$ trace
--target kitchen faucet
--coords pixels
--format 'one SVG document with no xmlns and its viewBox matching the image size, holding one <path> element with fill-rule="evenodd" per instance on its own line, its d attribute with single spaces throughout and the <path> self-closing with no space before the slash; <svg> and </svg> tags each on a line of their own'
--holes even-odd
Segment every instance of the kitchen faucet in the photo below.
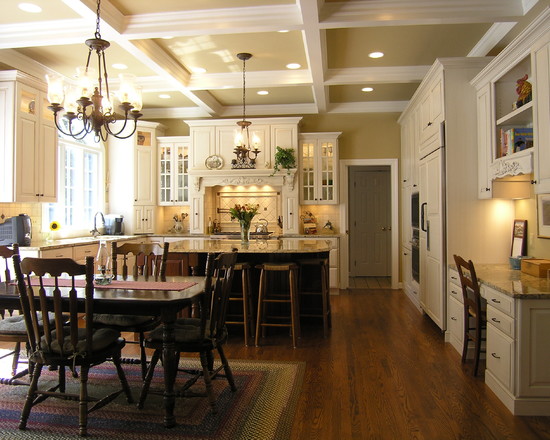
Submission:
<svg viewBox="0 0 550 440">
<path fill-rule="evenodd" d="M 90 232 L 94 237 L 105 234 L 105 220 L 104 216 L 102 212 L 98 211 L 94 216 L 94 224 L 93 228 Z M 97 224 L 96 222 L 98 213 L 101 217 L 102 226 L 100 226 L 101 231 L 97 229 Z"/>
</svg>

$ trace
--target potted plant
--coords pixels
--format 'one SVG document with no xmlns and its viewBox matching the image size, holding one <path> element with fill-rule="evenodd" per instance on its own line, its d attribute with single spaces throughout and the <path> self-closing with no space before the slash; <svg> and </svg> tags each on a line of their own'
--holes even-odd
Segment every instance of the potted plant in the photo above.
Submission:
<svg viewBox="0 0 550 440">
<path fill-rule="evenodd" d="M 290 174 L 289 170 L 296 167 L 296 160 L 293 148 L 282 148 L 277 145 L 276 149 L 273 172 L 272 175 L 273 175 L 280 170 L 284 168 L 287 169 L 287 173 Z"/>
</svg>

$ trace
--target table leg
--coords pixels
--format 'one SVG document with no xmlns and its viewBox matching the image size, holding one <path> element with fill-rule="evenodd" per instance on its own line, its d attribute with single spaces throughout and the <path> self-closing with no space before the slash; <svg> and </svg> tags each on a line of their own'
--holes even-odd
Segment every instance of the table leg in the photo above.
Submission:
<svg viewBox="0 0 550 440">
<path fill-rule="evenodd" d="M 162 312 L 163 336 L 163 348 L 164 388 L 163 400 L 165 412 L 164 421 L 165 427 L 170 428 L 176 425 L 174 413 L 175 399 L 174 385 L 177 372 L 177 362 L 175 350 L 175 345 L 174 322 L 176 318 L 176 314 L 171 310 L 165 310 Z"/>
</svg>

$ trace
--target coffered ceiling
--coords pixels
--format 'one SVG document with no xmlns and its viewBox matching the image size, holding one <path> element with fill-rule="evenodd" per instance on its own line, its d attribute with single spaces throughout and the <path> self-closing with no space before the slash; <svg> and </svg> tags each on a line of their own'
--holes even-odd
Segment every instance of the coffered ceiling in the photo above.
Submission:
<svg viewBox="0 0 550 440">
<path fill-rule="evenodd" d="M 116 89 L 116 78 L 121 71 L 110 66 L 115 63 L 124 63 L 143 88 L 144 114 L 148 119 L 179 118 L 238 117 L 242 115 L 242 63 L 235 55 L 240 52 L 250 52 L 253 56 L 246 64 L 246 92 L 247 116 L 330 113 L 401 112 L 435 58 L 465 56 L 484 56 L 498 52 L 521 23 L 548 4 L 550 0 L 355 0 L 101 0 L 101 36 L 112 43 L 106 53 L 111 87 Z M 19 69 L 41 78 L 49 71 L 55 71 L 73 80 L 76 67 L 85 64 L 88 50 L 83 42 L 95 33 L 96 0 L 2 0 L 0 19 L 0 69 Z M 18 6 L 21 2 L 33 3 L 42 9 L 39 13 L 23 12 Z M 372 59 L 367 55 L 374 51 L 384 52 L 383 58 Z M 302 67 L 292 70 L 285 67 L 290 63 L 297 63 Z M 370 93 L 361 90 L 366 87 L 374 88 Z M 268 95 L 258 95 L 258 91 L 267 91 Z"/>
</svg>

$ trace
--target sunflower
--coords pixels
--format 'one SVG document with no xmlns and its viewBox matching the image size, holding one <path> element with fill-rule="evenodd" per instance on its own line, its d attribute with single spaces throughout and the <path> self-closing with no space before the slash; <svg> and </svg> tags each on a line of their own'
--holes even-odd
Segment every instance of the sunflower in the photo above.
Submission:
<svg viewBox="0 0 550 440">
<path fill-rule="evenodd" d="M 60 222 L 54 221 L 53 220 L 50 224 L 49 229 L 50 227 L 50 231 L 57 231 L 61 227 L 59 223 Z"/>
</svg>

